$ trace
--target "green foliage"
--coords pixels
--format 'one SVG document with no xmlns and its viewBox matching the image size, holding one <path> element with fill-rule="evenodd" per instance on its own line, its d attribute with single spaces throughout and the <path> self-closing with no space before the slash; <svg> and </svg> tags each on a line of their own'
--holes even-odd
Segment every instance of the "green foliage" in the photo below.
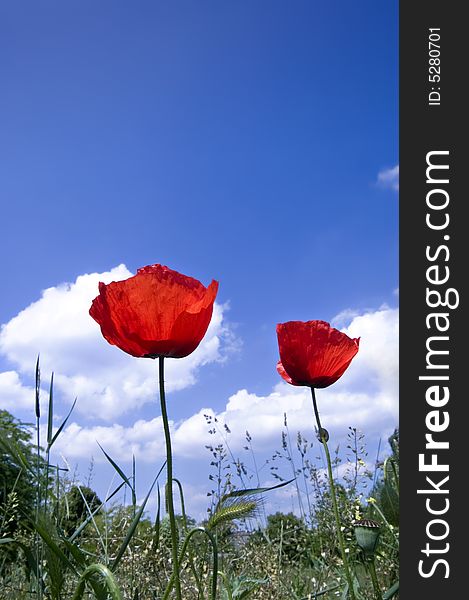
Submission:
<svg viewBox="0 0 469 600">
<path fill-rule="evenodd" d="M 222 573 L 223 586 L 222 591 L 222 600 L 244 600 L 250 597 L 263 585 L 268 584 L 268 579 L 264 579 L 254 578 L 243 575 L 236 576 L 231 578 Z"/>
<path fill-rule="evenodd" d="M 122 595 L 114 577 L 111 571 L 103 564 L 96 563 L 91 565 L 85 569 L 80 578 L 72 600 L 82 600 L 87 583 L 92 588 L 98 600 L 122 600 Z"/>
<path fill-rule="evenodd" d="M 376 485 L 372 494 L 381 510 L 388 523 L 396 527 L 399 525 L 399 428 L 395 430 L 388 440 L 392 453 L 383 463 L 383 477 Z"/>
<path fill-rule="evenodd" d="M 30 441 L 30 429 L 28 425 L 18 420 L 5 410 L 0 410 L 0 539 L 13 538 L 20 534 L 24 527 L 27 515 L 34 511 L 36 494 L 34 465 L 36 461 L 34 445 Z M 2 545 L 0 549 L 0 573 L 18 557 L 18 546 Z"/>
<path fill-rule="evenodd" d="M 309 529 L 303 520 L 292 513 L 285 514 L 278 512 L 267 517 L 267 526 L 265 530 L 265 535 L 270 543 L 276 546 L 283 562 L 306 561 L 311 560 L 311 552 L 314 545 L 313 541 L 314 533 L 311 529 Z"/>
<path fill-rule="evenodd" d="M 66 537 L 70 537 L 82 523 L 86 520 L 90 513 L 95 511 L 102 503 L 98 496 L 92 489 L 87 486 L 82 486 L 72 485 L 69 491 L 65 493 L 61 501 L 61 511 L 62 517 L 60 520 L 60 524 Z"/>
<path fill-rule="evenodd" d="M 4 509 L 10 494 L 14 493 L 17 497 L 18 511 L 24 513 L 33 509 L 35 497 L 35 486 L 33 466 L 35 462 L 35 449 L 31 441 L 31 433 L 29 425 L 18 420 L 5 410 L 0 410 L 0 510 Z"/>
<path fill-rule="evenodd" d="M 47 465 L 47 450 L 39 453 L 41 501 L 37 506 L 37 450 L 30 440 L 30 429 L 1 410 L 0 473 L 4 482 L 0 518 L 3 529 L 0 539 L 0 555 L 12 557 L 0 573 L 4 600 L 92 600 L 172 598 L 172 545 L 169 521 L 158 494 L 157 518 L 154 524 L 145 514 L 145 503 L 136 505 L 135 465 L 130 476 L 107 454 L 122 483 L 103 502 L 89 486 L 67 479 L 66 475 Z M 229 429 L 223 429 L 223 443 L 210 447 L 214 472 L 210 494 L 211 505 L 207 520 L 198 527 L 196 521 L 185 514 L 182 486 L 177 480 L 183 514 L 176 517 L 183 598 L 187 600 L 201 600 L 215 597 L 219 600 L 274 600 L 347 597 L 347 589 L 334 526 L 330 494 L 323 463 L 317 464 L 310 456 L 313 446 L 298 432 L 295 444 L 289 442 L 289 432 L 284 432 L 281 449 L 271 463 L 279 486 L 252 487 L 251 480 L 260 481 L 259 473 L 251 470 L 228 449 Z M 365 453 L 361 434 L 350 428 L 348 451 L 350 455 L 343 467 L 337 451 L 334 460 L 334 471 L 346 474 L 336 485 L 338 503 L 357 596 L 362 600 L 375 598 L 364 561 L 353 537 L 353 524 L 357 513 L 366 514 L 382 523 L 376 566 L 377 578 L 385 598 L 398 595 L 396 500 L 399 492 L 399 455 L 398 430 L 390 439 L 390 456 L 380 467 L 381 476 L 372 493 L 374 497 L 367 510 L 362 490 L 368 476 L 363 466 Z M 262 498 L 275 488 L 288 485 L 295 504 L 295 512 L 265 515 Z M 123 488 L 130 490 L 131 505 L 119 504 L 117 493 Z M 252 457 L 253 443 L 250 434 L 247 447 Z M 55 480 L 53 487 L 45 474 L 50 471 Z M 286 473 L 296 476 L 294 482 L 282 473 L 282 464 Z M 55 440 L 50 427 L 49 440 Z M 234 481 L 237 476 L 240 486 L 236 488 Z"/>
</svg>

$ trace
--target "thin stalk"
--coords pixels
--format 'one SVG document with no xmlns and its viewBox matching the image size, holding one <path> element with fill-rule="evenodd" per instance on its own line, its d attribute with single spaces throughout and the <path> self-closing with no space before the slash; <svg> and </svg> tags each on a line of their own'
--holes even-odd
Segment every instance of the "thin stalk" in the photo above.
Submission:
<svg viewBox="0 0 469 600">
<path fill-rule="evenodd" d="M 131 572 L 130 576 L 131 582 L 130 588 L 132 593 L 134 589 L 135 579 L 135 558 L 134 545 L 135 547 L 134 537 L 132 536 L 130 543 L 131 557 Z M 136 475 L 135 460 L 135 456 L 133 453 L 132 458 L 132 482 L 133 490 L 136 490 Z M 135 519 L 137 511 L 136 500 L 136 496 L 135 492 L 132 496 L 132 505 L 133 519 Z"/>
<path fill-rule="evenodd" d="M 243 478 L 241 469 L 238 466 L 239 459 L 237 460 L 234 455 L 232 451 L 229 443 L 227 438 L 224 434 L 222 430 L 217 426 L 217 422 L 216 419 L 214 425 L 218 433 L 222 439 L 227 450 L 230 455 L 233 465 L 237 467 L 237 474 L 244 489 L 246 489 L 246 483 Z"/>
<path fill-rule="evenodd" d="M 52 373 L 50 383 L 49 394 L 48 415 L 47 438 L 46 461 L 46 474 L 45 483 L 44 506 L 44 512 L 47 513 L 47 509 L 49 497 L 49 483 L 50 461 L 50 452 L 52 436 L 53 418 L 53 393 L 54 373 Z"/>
<path fill-rule="evenodd" d="M 177 528 L 174 509 L 172 485 L 173 484 L 172 459 L 172 453 L 170 432 L 166 404 L 164 382 L 164 356 L 159 356 L 159 380 L 160 402 L 165 437 L 166 447 L 167 471 L 167 484 L 166 488 L 167 494 L 167 508 L 170 521 L 171 538 L 174 582 L 177 600 L 182 600 L 179 569 L 178 542 Z"/>
<path fill-rule="evenodd" d="M 280 540 L 278 558 L 278 581 L 277 590 L 280 595 L 280 591 L 281 575 L 282 553 L 283 543 L 283 526 L 284 522 L 285 521 L 281 520 L 280 525 Z"/>
<path fill-rule="evenodd" d="M 294 461 L 293 453 L 291 444 L 291 440 L 288 426 L 285 413 L 284 420 L 286 432 L 286 439 L 288 443 L 286 448 L 289 460 L 290 460 L 292 468 L 293 477 L 295 481 L 295 485 L 297 493 L 298 505 L 300 513 L 302 520 L 306 521 L 305 517 L 305 513 L 301 496 L 301 492 L 299 486 L 296 475 L 297 475 L 296 468 Z"/>
<path fill-rule="evenodd" d="M 312 398 L 314 411 L 320 437 L 322 443 L 325 451 L 330 489 L 334 515 L 335 516 L 336 526 L 340 549 L 344 566 L 345 573 L 349 588 L 349 593 L 352 600 L 356 600 L 352 579 L 345 550 L 345 546 L 344 539 L 342 534 L 340 517 L 337 502 L 336 491 L 333 476 L 331 459 L 324 430 L 321 425 L 314 388 L 311 387 Z"/>
<path fill-rule="evenodd" d="M 357 433 L 356 429 L 355 428 L 353 431 L 353 440 L 354 446 L 353 451 L 355 458 L 354 473 L 353 490 L 354 495 L 357 487 L 358 478 L 359 464 L 358 452 Z"/>
<path fill-rule="evenodd" d="M 189 547 L 188 552 L 188 558 L 190 567 L 193 575 L 196 581 L 198 592 L 198 598 L 204 598 L 203 586 L 200 578 L 197 572 L 191 547 Z M 184 534 L 186 537 L 188 533 L 188 528 L 187 517 L 185 509 L 185 505 L 184 496 L 183 490 L 181 482 L 177 479 L 173 478 L 174 483 L 178 486 L 180 498 L 182 518 L 183 522 Z"/>
<path fill-rule="evenodd" d="M 378 464 L 381 446 L 381 439 L 380 437 L 378 444 L 378 446 L 376 454 L 375 465 L 373 478 L 373 482 L 372 489 L 376 488 L 375 487 L 378 473 Z"/>
<path fill-rule="evenodd" d="M 261 485 L 260 482 L 259 471 L 256 460 L 254 450 L 253 452 L 252 439 L 250 435 L 247 439 L 252 457 L 256 475 L 257 483 L 257 485 L 260 489 Z M 266 504 L 262 503 L 262 509 L 264 517 L 264 523 L 267 523 L 267 516 L 266 512 L 265 505 Z M 248 434 L 247 430 L 245 434 Z"/>
<path fill-rule="evenodd" d="M 204 534 L 209 540 L 212 546 L 213 562 L 213 570 L 211 586 L 211 595 L 210 600 L 216 600 L 217 592 L 217 579 L 219 571 L 218 568 L 218 548 L 215 536 L 205 528 L 201 527 L 196 527 L 189 532 L 186 537 L 182 546 L 179 558 L 180 565 L 182 562 L 190 540 L 195 534 L 199 532 Z M 171 576 L 166 589 L 161 600 L 167 600 L 168 598 L 174 582 L 174 571 Z"/>
<path fill-rule="evenodd" d="M 372 505 L 373 510 L 375 510 L 389 529 L 396 543 L 397 547 L 399 547 L 399 540 L 395 532 L 393 527 L 386 518 L 385 516 L 379 507 L 374 501 Z"/>
<path fill-rule="evenodd" d="M 309 491 L 309 488 L 306 476 L 306 472 L 305 457 L 303 453 L 299 447 L 300 455 L 301 455 L 302 469 L 302 473 L 304 484 L 307 499 L 309 518 L 310 525 L 313 521 L 312 511 L 312 508 Z"/>
<path fill-rule="evenodd" d="M 222 571 L 219 571 L 218 574 L 222 579 L 225 587 L 224 588 L 227 594 L 228 600 L 233 600 L 233 597 L 231 589 L 231 585 L 226 576 Z"/>
<path fill-rule="evenodd" d="M 372 558 L 368 563 L 369 570 L 372 582 L 376 600 L 382 600 L 382 598 L 377 577 L 374 558 Z"/>
<path fill-rule="evenodd" d="M 40 413 L 37 404 L 36 415 L 36 429 L 37 433 L 36 444 L 37 449 L 36 462 L 36 477 L 37 481 L 36 483 L 37 487 L 36 494 L 36 523 L 39 522 L 41 502 L 42 502 L 41 493 L 41 480 L 40 463 L 41 459 L 40 448 Z M 38 600 L 42 600 L 43 596 L 42 583 L 42 541 L 37 531 L 35 535 L 36 539 L 37 587 L 37 594 Z"/>
</svg>

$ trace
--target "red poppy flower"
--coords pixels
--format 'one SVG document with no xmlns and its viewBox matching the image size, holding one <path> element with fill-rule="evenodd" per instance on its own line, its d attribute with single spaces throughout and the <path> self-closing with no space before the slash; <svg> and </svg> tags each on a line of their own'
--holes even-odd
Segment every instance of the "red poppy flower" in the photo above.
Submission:
<svg viewBox="0 0 469 600">
<path fill-rule="evenodd" d="M 103 336 L 109 343 L 134 356 L 155 358 L 159 356 L 178 358 L 185 357 L 195 350 L 207 331 L 212 315 L 214 302 L 218 289 L 218 282 L 214 281 L 207 288 L 196 279 L 186 276 L 159 264 L 139 268 L 136 275 L 125 280 L 106 284 L 99 282 L 99 294 L 93 301 L 89 313 L 100 325 Z"/>
<path fill-rule="evenodd" d="M 359 348 L 359 338 L 351 339 L 347 335 L 332 327 L 327 322 L 319 320 L 307 321 L 309 322 L 292 321 L 277 325 L 277 332 L 280 356 L 280 360 L 277 365 L 277 370 L 284 380 L 293 385 L 317 388 L 325 388 L 337 381 L 348 367 Z"/>
</svg>

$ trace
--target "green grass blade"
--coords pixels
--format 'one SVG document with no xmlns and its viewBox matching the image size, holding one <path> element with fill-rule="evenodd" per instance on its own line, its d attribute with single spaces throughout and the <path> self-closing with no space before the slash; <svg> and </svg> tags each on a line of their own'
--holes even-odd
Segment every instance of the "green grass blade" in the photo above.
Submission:
<svg viewBox="0 0 469 600">
<path fill-rule="evenodd" d="M 0 448 L 2 448 L 5 453 L 10 455 L 13 459 L 17 465 L 26 470 L 32 475 L 36 476 L 36 470 L 32 467 L 22 451 L 20 446 L 13 440 L 8 438 L 4 433 L 0 431 Z"/>
<path fill-rule="evenodd" d="M 35 373 L 35 413 L 38 420 L 40 417 L 40 372 L 39 359 L 39 355 L 38 355 L 36 364 Z"/>
<path fill-rule="evenodd" d="M 113 571 L 115 571 L 127 548 L 135 532 L 144 511 L 147 502 L 156 481 L 155 479 L 142 504 L 135 516 L 123 541 L 112 564 L 111 569 Z"/>
<path fill-rule="evenodd" d="M 388 600 L 394 596 L 399 590 L 399 581 L 396 582 L 396 583 L 383 594 L 383 600 Z"/>
<path fill-rule="evenodd" d="M 98 526 L 94 518 L 94 515 L 87 501 L 85 496 L 82 491 L 80 485 L 77 485 L 77 488 L 85 505 L 87 511 L 90 517 L 95 529 L 96 533 L 101 544 L 103 548 L 104 550 L 105 548 L 105 544 Z"/>
<path fill-rule="evenodd" d="M 152 552 L 156 552 L 159 546 L 160 532 L 160 521 L 161 501 L 160 488 L 157 484 L 157 510 L 153 532 L 152 547 Z"/>
<path fill-rule="evenodd" d="M 25 556 L 29 571 L 33 573 L 37 580 L 38 577 L 37 564 L 36 558 L 30 549 L 27 545 L 12 538 L 0 538 L 0 544 L 12 543 L 15 544 L 21 548 Z"/>
<path fill-rule="evenodd" d="M 48 547 L 61 561 L 63 566 L 71 569 L 74 573 L 78 575 L 78 574 L 74 566 L 66 555 L 52 538 L 44 526 L 40 523 L 36 522 L 32 522 L 32 525 L 39 534 Z"/>
<path fill-rule="evenodd" d="M 134 487 L 128 478 L 123 471 L 119 466 L 106 452 L 98 442 L 97 443 L 100 448 L 110 463 L 119 475 L 125 482 L 129 487 L 131 491 L 132 495 L 132 501 L 134 505 L 136 501 L 135 492 Z"/>
<path fill-rule="evenodd" d="M 82 551 L 78 545 L 72 543 L 65 539 L 62 541 L 78 565 L 82 568 L 86 568 L 86 554 Z"/>
<path fill-rule="evenodd" d="M 80 578 L 79 583 L 72 600 L 82 600 L 87 582 L 93 589 L 98 599 L 104 596 L 97 590 L 95 577 L 99 575 L 101 585 L 106 589 L 107 593 L 104 597 L 109 597 L 113 600 L 122 600 L 122 595 L 113 575 L 111 571 L 104 565 L 100 563 L 95 563 L 86 568 Z"/>
<path fill-rule="evenodd" d="M 50 448 L 50 443 L 52 438 L 53 422 L 53 388 L 54 374 L 52 371 L 49 390 L 48 419 L 47 438 L 48 448 Z"/>
<path fill-rule="evenodd" d="M 62 423 L 59 427 L 57 431 L 51 438 L 48 444 L 47 451 L 49 451 L 52 446 L 64 428 L 67 422 L 73 411 L 77 401 L 76 397 L 69 412 L 66 417 Z"/>
<path fill-rule="evenodd" d="M 69 542 L 73 542 L 76 538 L 90 522 L 96 515 L 114 495 L 118 493 L 125 484 L 125 482 L 122 482 L 91 514 L 85 519 L 75 531 L 68 539 Z"/>
<path fill-rule="evenodd" d="M 146 504 L 156 482 L 161 473 L 166 465 L 166 460 L 161 467 L 152 484 L 141 506 L 135 516 L 131 524 L 124 540 L 115 558 L 111 567 L 111 570 L 114 571 L 118 565 L 124 554 L 131 539 L 135 532 L 145 508 Z"/>
<path fill-rule="evenodd" d="M 213 560 L 212 567 L 212 571 L 211 593 L 210 600 L 216 600 L 217 596 L 217 580 L 219 572 L 218 567 L 218 547 L 216 537 L 204 527 L 196 527 L 187 534 L 181 549 L 179 559 L 179 564 L 181 565 L 185 554 L 188 548 L 190 540 L 195 534 L 200 533 L 208 537 L 212 547 L 212 554 Z M 168 583 L 162 598 L 166 600 L 169 596 L 174 585 L 174 573 L 173 573 Z"/>
<path fill-rule="evenodd" d="M 275 486 L 265 487 L 252 488 L 240 490 L 236 490 L 227 494 L 222 497 L 221 502 L 223 502 L 231 498 L 237 498 L 245 496 L 251 496 L 257 494 L 262 494 L 266 492 L 281 488 L 293 482 L 296 479 L 292 479 L 276 485 Z"/>
<path fill-rule="evenodd" d="M 185 509 L 185 502 L 182 484 L 181 483 L 177 478 L 173 478 L 173 482 L 175 482 L 178 487 L 180 497 L 181 511 L 183 520 L 183 524 L 185 533 L 187 533 L 187 515 Z"/>
<path fill-rule="evenodd" d="M 346 583 L 343 591 L 341 596 L 341 600 L 348 600 L 349 596 L 349 587 L 348 583 Z M 318 595 L 317 593 L 316 596 Z"/>
<path fill-rule="evenodd" d="M 311 595 L 311 599 L 315 599 L 327 594 L 332 591 L 338 590 L 341 586 L 343 584 L 339 584 L 337 585 L 336 585 L 315 593 Z M 348 585 L 346 585 L 346 590 L 348 593 Z M 336 592 L 337 596 L 338 592 Z M 302 599 L 305 600 L 307 599 Z"/>
<path fill-rule="evenodd" d="M 136 486 L 136 471 L 135 456 L 133 453 L 132 458 L 132 504 L 135 510 L 136 504 L 136 492 L 135 494 Z"/>
</svg>

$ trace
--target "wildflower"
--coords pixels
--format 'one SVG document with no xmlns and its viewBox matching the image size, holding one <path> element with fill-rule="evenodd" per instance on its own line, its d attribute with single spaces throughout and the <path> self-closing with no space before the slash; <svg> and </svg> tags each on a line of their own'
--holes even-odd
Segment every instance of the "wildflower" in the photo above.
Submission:
<svg viewBox="0 0 469 600">
<path fill-rule="evenodd" d="M 218 282 L 212 281 L 207 288 L 197 280 L 181 274 L 162 265 L 156 264 L 139 269 L 136 275 L 125 280 L 106 284 L 99 282 L 99 295 L 94 299 L 89 312 L 101 327 L 101 332 L 106 340 L 132 356 L 153 358 L 160 357 L 182 358 L 192 353 L 200 343 L 206 332 L 212 316 L 214 302 L 218 288 Z"/>
<path fill-rule="evenodd" d="M 277 331 L 280 359 L 277 365 L 277 370 L 284 380 L 293 385 L 300 386 L 308 386 L 314 388 L 325 388 L 336 382 L 343 374 L 358 351 L 360 338 L 352 338 L 332 327 L 326 321 L 315 320 L 307 322 L 294 321 L 278 324 Z"/>
<path fill-rule="evenodd" d="M 293 385 L 310 387 L 317 427 L 318 438 L 323 445 L 325 452 L 328 471 L 328 477 L 333 509 L 340 549 L 351 600 L 356 600 L 352 578 L 348 562 L 343 533 L 344 529 L 341 523 L 332 469 L 332 463 L 327 443 L 329 435 L 326 429 L 322 427 L 316 398 L 315 389 L 328 387 L 337 381 L 343 374 L 358 351 L 360 338 L 353 339 L 336 329 L 331 327 L 329 323 L 319 320 L 307 321 L 309 322 L 293 321 L 277 324 L 277 331 L 280 359 L 277 365 L 277 370 L 284 380 Z"/>
<path fill-rule="evenodd" d="M 188 356 L 198 347 L 206 332 L 212 316 L 214 303 L 219 283 L 213 280 L 207 289 L 198 280 L 188 277 L 159 264 L 139 268 L 136 275 L 125 280 L 107 284 L 99 282 L 99 295 L 93 300 L 89 313 L 97 321 L 106 340 L 134 357 L 158 358 L 160 401 L 166 447 L 166 471 L 167 475 L 166 502 L 171 534 L 171 559 L 172 579 L 170 585 L 174 585 L 177 600 L 182 600 L 178 551 L 178 534 L 173 501 L 173 473 L 171 439 L 165 396 L 164 375 L 164 361 L 166 357 L 181 358 Z"/>
</svg>

